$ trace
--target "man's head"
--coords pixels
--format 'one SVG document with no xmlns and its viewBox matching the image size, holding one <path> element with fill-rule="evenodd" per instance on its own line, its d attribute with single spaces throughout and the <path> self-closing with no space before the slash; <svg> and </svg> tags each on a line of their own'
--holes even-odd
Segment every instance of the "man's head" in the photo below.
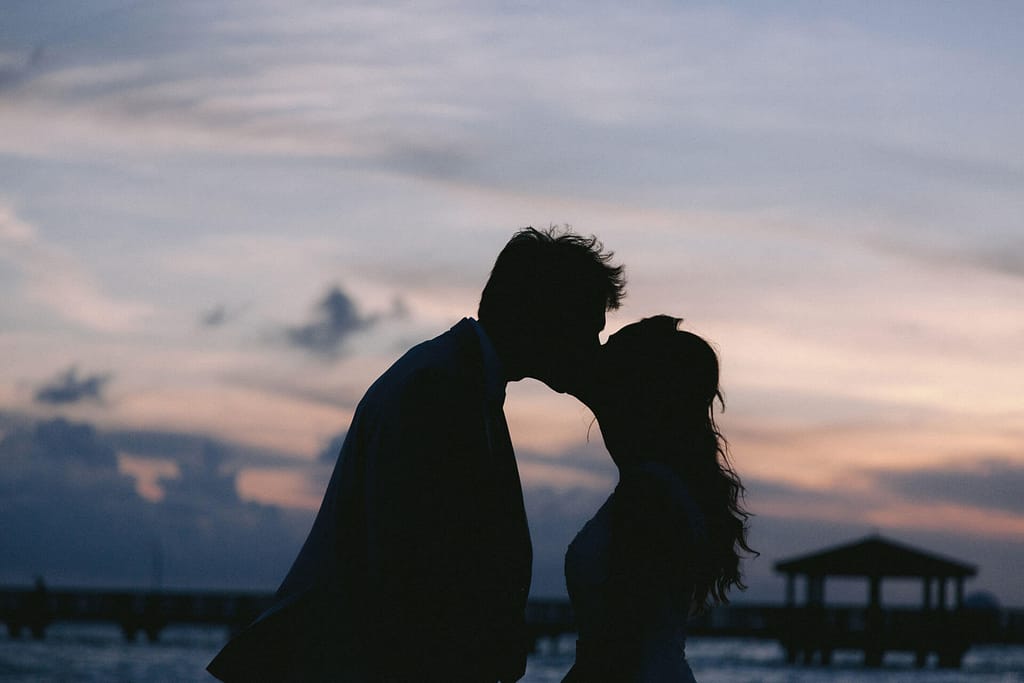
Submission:
<svg viewBox="0 0 1024 683">
<path fill-rule="evenodd" d="M 557 391 L 575 393 L 599 344 L 598 334 L 604 328 L 606 311 L 617 309 L 624 294 L 625 280 L 622 266 L 611 265 L 612 252 L 603 252 L 603 245 L 594 237 L 584 237 L 565 230 L 552 228 L 542 231 L 526 227 L 514 235 L 499 255 L 481 297 L 478 318 L 494 342 L 505 366 L 507 378 L 513 381 L 527 377 L 539 379 Z"/>
</svg>

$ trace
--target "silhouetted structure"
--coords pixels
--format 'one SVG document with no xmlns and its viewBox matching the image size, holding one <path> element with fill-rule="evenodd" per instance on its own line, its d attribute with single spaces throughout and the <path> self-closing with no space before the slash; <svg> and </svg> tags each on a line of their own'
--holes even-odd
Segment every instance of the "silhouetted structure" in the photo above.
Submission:
<svg viewBox="0 0 1024 683">
<path fill-rule="evenodd" d="M 829 664 L 834 649 L 863 650 L 867 666 L 879 666 L 886 651 L 910 651 L 915 653 L 917 666 L 924 666 L 931 651 L 937 653 L 939 667 L 959 667 L 964 653 L 971 645 L 972 621 L 963 609 L 964 580 L 976 574 L 976 567 L 935 555 L 874 535 L 848 544 L 776 563 L 775 570 L 786 575 L 787 624 L 779 629 L 779 637 L 791 663 L 801 659 L 808 664 L 817 653 L 823 664 Z M 866 609 L 826 610 L 825 605 L 825 582 L 827 577 L 865 578 L 869 583 L 869 599 Z M 921 610 L 885 610 L 881 603 L 881 581 L 887 578 L 922 579 L 923 596 Z M 796 604 L 796 579 L 799 575 L 806 578 L 806 601 L 802 607 Z M 949 605 L 947 587 L 951 581 L 954 587 L 954 605 Z"/>
</svg>

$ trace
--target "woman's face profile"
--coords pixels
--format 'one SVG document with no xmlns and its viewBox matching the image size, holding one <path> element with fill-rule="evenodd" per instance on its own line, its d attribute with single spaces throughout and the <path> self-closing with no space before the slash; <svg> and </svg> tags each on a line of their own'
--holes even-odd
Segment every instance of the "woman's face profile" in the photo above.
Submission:
<svg viewBox="0 0 1024 683">
<path fill-rule="evenodd" d="M 601 349 L 598 354 L 599 381 L 595 385 L 590 406 L 598 420 L 602 435 L 608 449 L 614 456 L 625 457 L 651 437 L 656 426 L 651 418 L 657 411 L 652 404 L 654 387 L 657 382 L 652 378 L 643 355 L 633 353 L 614 342 L 614 336 Z"/>
</svg>

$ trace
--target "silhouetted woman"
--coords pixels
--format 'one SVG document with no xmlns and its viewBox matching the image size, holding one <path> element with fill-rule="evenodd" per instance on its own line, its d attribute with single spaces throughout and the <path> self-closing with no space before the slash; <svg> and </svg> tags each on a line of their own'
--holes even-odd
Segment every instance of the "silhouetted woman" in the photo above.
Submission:
<svg viewBox="0 0 1024 683">
<path fill-rule="evenodd" d="M 726 445 L 713 420 L 713 401 L 720 398 L 718 356 L 698 335 L 678 330 L 679 319 L 658 315 L 630 325 L 611 336 L 601 352 L 596 384 L 581 397 L 596 414 L 607 448 L 621 475 L 615 491 L 570 544 L 565 561 L 566 581 L 579 629 L 576 662 L 564 681 L 682 682 L 695 680 L 684 655 L 687 617 L 726 600 L 732 586 L 743 588 L 739 565 L 740 551 L 752 552 L 746 543 L 746 513 L 740 505 L 743 487 L 727 460 Z"/>
</svg>

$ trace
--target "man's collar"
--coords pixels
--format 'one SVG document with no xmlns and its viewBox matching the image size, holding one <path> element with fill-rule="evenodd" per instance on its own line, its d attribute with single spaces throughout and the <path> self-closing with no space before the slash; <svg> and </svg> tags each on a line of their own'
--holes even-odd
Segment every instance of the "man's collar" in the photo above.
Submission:
<svg viewBox="0 0 1024 683">
<path fill-rule="evenodd" d="M 479 339 L 483 361 L 485 386 L 485 396 L 488 401 L 495 401 L 503 404 L 507 384 L 501 360 L 492 342 L 484 329 L 476 319 L 468 318 Z"/>
</svg>

